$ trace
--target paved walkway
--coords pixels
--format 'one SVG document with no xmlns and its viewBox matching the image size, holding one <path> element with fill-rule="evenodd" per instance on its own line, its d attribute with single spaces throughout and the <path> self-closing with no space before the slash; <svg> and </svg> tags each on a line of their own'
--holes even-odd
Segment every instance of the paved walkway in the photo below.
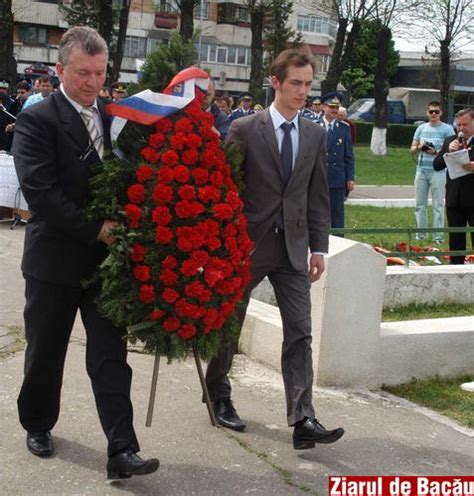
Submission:
<svg viewBox="0 0 474 496">
<path fill-rule="evenodd" d="M 84 363 L 84 333 L 80 321 L 76 322 L 66 364 L 60 420 L 53 432 L 57 452 L 52 459 L 39 459 L 29 454 L 25 447 L 25 435 L 17 421 L 16 400 L 22 375 L 23 355 L 21 339 L 23 284 L 19 271 L 23 237 L 23 227 L 10 231 L 6 225 L 0 225 L 0 265 L 2 272 L 0 287 L 0 404 L 2 424 L 2 440 L 0 444 L 1 492 L 7 495 L 163 495 L 167 496 L 208 495 L 238 496 L 246 494 L 279 495 L 327 494 L 327 476 L 333 474 L 469 475 L 474 473 L 474 431 L 464 428 L 445 418 L 389 396 L 370 391 L 313 390 L 318 418 L 329 427 L 342 424 L 346 429 L 346 435 L 337 443 L 298 453 L 292 449 L 290 429 L 285 424 L 285 399 L 280 375 L 239 355 L 232 373 L 235 403 L 248 424 L 247 432 L 235 433 L 210 425 L 205 407 L 200 401 L 200 387 L 193 360 L 161 366 L 154 420 L 151 428 L 144 427 L 153 357 L 139 353 L 130 353 L 130 363 L 134 370 L 133 395 L 137 433 L 145 456 L 157 456 L 161 462 L 160 471 L 149 476 L 136 477 L 116 485 L 105 483 L 105 440 L 100 428 Z"/>
</svg>

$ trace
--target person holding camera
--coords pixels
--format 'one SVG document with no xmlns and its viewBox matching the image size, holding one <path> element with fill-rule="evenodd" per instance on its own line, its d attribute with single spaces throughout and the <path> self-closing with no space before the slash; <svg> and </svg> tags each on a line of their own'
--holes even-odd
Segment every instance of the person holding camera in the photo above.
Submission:
<svg viewBox="0 0 474 496">
<path fill-rule="evenodd" d="M 431 192 L 433 213 L 433 228 L 444 228 L 444 203 L 446 179 L 446 174 L 441 174 L 433 169 L 433 160 L 441 148 L 445 139 L 455 134 L 452 126 L 441 121 L 442 110 L 439 102 L 433 101 L 428 104 L 427 110 L 428 122 L 422 124 L 416 129 L 410 150 L 412 154 L 418 154 L 418 159 L 415 180 L 415 198 L 416 202 L 415 213 L 417 228 L 428 228 L 427 210 L 428 202 L 428 193 Z M 443 232 L 434 232 L 434 243 L 443 244 Z M 416 240 L 423 240 L 427 238 L 426 233 L 417 233 Z"/>
</svg>

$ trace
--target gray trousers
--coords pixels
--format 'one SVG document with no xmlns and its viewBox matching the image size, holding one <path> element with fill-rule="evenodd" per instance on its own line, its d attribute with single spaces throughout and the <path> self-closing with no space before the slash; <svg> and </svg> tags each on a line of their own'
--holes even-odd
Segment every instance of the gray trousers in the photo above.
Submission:
<svg viewBox="0 0 474 496">
<path fill-rule="evenodd" d="M 281 365 L 286 397 L 288 425 L 292 425 L 306 417 L 315 417 L 312 402 L 312 391 L 313 377 L 312 354 L 310 286 L 308 271 L 298 271 L 293 268 L 288 258 L 283 231 L 276 233 L 272 230 L 265 235 L 252 255 L 251 266 L 252 279 L 246 296 L 244 308 L 237 314 L 242 325 L 249 299 L 250 292 L 267 276 L 273 286 L 283 323 L 283 336 Z M 212 401 L 227 399 L 231 397 L 231 386 L 228 377 L 236 347 L 232 347 L 223 351 L 209 362 L 206 374 L 206 381 Z"/>
</svg>

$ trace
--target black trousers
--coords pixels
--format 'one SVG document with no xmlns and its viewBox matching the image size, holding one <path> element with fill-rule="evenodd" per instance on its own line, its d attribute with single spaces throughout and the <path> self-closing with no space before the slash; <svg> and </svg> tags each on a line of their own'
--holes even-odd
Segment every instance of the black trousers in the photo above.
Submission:
<svg viewBox="0 0 474 496">
<path fill-rule="evenodd" d="M 100 314 L 94 302 L 97 291 L 94 287 L 86 290 L 57 285 L 25 276 L 26 284 L 26 304 L 24 314 L 27 345 L 25 356 L 24 378 L 18 400 L 18 405 L 20 421 L 25 430 L 33 432 L 51 430 L 57 422 L 60 409 L 60 396 L 66 352 L 75 318 L 79 308 L 87 334 L 86 357 L 86 369 L 91 381 L 101 424 L 108 441 L 108 456 L 129 448 L 136 453 L 139 449 L 133 426 L 133 412 L 130 395 L 132 372 L 126 361 L 127 352 L 124 331 L 117 328 Z"/>
<path fill-rule="evenodd" d="M 474 206 L 468 207 L 447 207 L 446 210 L 448 225 L 450 227 L 474 227 Z M 451 251 L 466 250 L 466 233 L 449 233 L 449 247 Z M 464 264 L 465 256 L 453 256 L 450 260 L 450 264 Z M 474 249 L 474 232 L 471 232 L 471 248 Z"/>
<path fill-rule="evenodd" d="M 283 322 L 283 337 L 281 363 L 286 396 L 288 425 L 292 425 L 306 417 L 315 417 L 312 401 L 313 370 L 312 361 L 312 354 L 310 286 L 308 271 L 298 271 L 293 268 L 287 255 L 284 234 L 271 231 L 266 234 L 253 254 L 251 264 L 252 277 L 245 300 L 245 307 L 238 315 L 241 326 L 244 320 L 250 293 L 267 275 L 273 287 Z M 206 381 L 212 401 L 231 398 L 231 385 L 228 377 L 236 347 L 225 350 L 209 362 L 206 374 Z"/>
</svg>

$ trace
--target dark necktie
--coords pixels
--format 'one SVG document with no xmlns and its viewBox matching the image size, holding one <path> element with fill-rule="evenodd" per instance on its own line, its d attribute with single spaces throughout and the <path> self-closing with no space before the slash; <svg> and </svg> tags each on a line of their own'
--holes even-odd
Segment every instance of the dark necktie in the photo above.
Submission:
<svg viewBox="0 0 474 496">
<path fill-rule="evenodd" d="M 285 122 L 281 124 L 281 127 L 284 132 L 284 137 L 282 143 L 280 155 L 281 155 L 282 169 L 283 177 L 285 185 L 291 176 L 293 163 L 293 151 L 291 135 L 291 131 L 293 128 L 293 123 Z"/>
<path fill-rule="evenodd" d="M 332 134 L 333 128 L 333 125 L 330 123 L 329 123 L 327 128 L 328 136 L 329 138 Z"/>
</svg>

